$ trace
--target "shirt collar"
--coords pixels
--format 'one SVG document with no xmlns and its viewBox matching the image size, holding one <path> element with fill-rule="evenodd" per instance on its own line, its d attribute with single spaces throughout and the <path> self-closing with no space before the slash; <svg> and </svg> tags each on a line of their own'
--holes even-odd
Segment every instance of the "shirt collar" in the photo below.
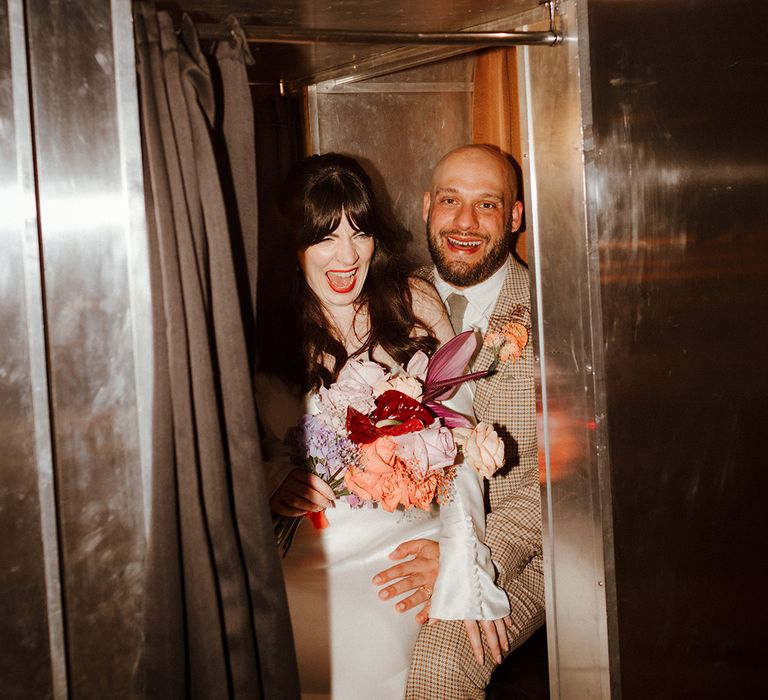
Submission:
<svg viewBox="0 0 768 700">
<path fill-rule="evenodd" d="M 480 313 L 490 314 L 492 310 L 491 306 L 495 303 L 501 291 L 507 273 L 507 265 L 503 264 L 495 273 L 485 280 L 475 285 L 460 290 L 443 279 L 435 269 L 434 285 L 444 303 L 450 293 L 460 293 L 467 297 L 468 305 Z"/>
</svg>

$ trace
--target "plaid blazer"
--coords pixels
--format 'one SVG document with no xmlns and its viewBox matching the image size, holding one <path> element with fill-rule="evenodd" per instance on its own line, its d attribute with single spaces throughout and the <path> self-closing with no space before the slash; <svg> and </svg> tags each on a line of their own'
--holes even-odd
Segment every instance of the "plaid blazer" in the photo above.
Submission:
<svg viewBox="0 0 768 700">
<path fill-rule="evenodd" d="M 486 541 L 498 570 L 497 582 L 508 594 L 513 625 L 509 633 L 511 650 L 523 643 L 544 621 L 544 585 L 541 534 L 541 511 L 536 442 L 536 417 L 533 348 L 530 338 L 531 322 L 529 280 L 527 269 L 510 256 L 506 264 L 507 273 L 498 298 L 489 320 L 488 332 L 498 330 L 511 321 L 522 323 L 529 331 L 529 342 L 518 360 L 499 363 L 495 373 L 476 382 L 474 409 L 478 419 L 492 424 L 505 443 L 505 466 L 489 480 L 486 493 L 487 521 Z M 495 665 L 487 653 L 485 667 L 479 667 L 473 657 L 461 622 L 423 626 L 416 644 L 406 695 L 411 700 L 431 698 L 481 698 Z M 493 349 L 483 347 L 473 361 L 472 371 L 486 370 L 496 356 Z M 432 283 L 434 279 L 434 268 L 428 268 L 420 275 Z"/>
</svg>

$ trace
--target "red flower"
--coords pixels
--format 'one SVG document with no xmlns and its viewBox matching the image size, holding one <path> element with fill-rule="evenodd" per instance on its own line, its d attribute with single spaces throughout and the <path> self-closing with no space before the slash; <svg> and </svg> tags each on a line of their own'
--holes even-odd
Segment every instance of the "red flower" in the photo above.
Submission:
<svg viewBox="0 0 768 700">
<path fill-rule="evenodd" d="M 376 409 L 368 416 L 350 406 L 347 409 L 346 426 L 348 434 L 351 440 L 359 444 L 369 444 L 384 435 L 400 435 L 406 433 L 419 431 L 432 424 L 434 420 L 433 414 L 412 397 L 395 390 L 387 390 L 376 399 Z"/>
</svg>

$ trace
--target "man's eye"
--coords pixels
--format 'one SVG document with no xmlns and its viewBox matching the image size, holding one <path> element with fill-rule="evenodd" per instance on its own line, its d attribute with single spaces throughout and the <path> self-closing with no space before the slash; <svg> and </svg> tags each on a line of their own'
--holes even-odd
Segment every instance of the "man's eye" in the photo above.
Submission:
<svg viewBox="0 0 768 700">
<path fill-rule="evenodd" d="M 449 205 L 455 204 L 456 202 L 457 201 L 453 198 L 448 197 L 441 199 L 441 203 Z"/>
<path fill-rule="evenodd" d="M 482 202 L 481 204 L 480 202 L 480 207 L 484 209 L 493 209 L 498 208 L 496 204 L 492 202 Z"/>
</svg>

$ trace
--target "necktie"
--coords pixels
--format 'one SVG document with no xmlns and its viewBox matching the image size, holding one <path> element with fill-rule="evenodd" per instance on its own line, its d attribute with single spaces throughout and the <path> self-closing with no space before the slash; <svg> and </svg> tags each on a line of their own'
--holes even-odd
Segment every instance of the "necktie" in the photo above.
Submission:
<svg viewBox="0 0 768 700">
<path fill-rule="evenodd" d="M 463 321 L 465 312 L 468 302 L 467 298 L 463 295 L 458 293 L 450 293 L 446 300 L 448 305 L 449 313 L 449 317 L 455 333 L 458 334 L 463 331 Z"/>
</svg>

